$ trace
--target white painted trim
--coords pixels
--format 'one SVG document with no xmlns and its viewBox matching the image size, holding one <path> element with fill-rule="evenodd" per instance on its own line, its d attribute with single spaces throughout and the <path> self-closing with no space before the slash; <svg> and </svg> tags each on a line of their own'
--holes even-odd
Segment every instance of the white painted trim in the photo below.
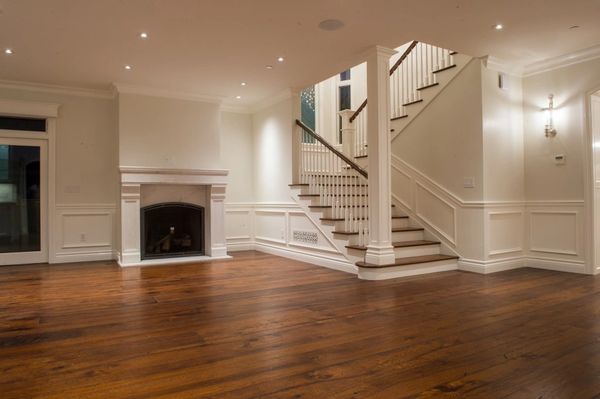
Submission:
<svg viewBox="0 0 600 399">
<path fill-rule="evenodd" d="M 455 206 L 434 192 L 418 181 L 416 179 L 415 184 L 416 188 L 420 187 L 424 190 L 428 192 L 435 198 L 442 202 L 452 210 L 453 220 L 452 226 L 453 228 L 453 237 L 451 237 L 419 211 L 419 202 L 417 192 L 419 190 L 415 190 L 414 197 L 415 195 L 414 205 L 415 203 L 414 211 L 416 215 L 430 226 L 432 226 L 437 232 L 445 237 L 447 241 L 451 243 L 454 247 L 458 244 L 456 243 L 457 235 L 457 210 Z"/>
<path fill-rule="evenodd" d="M 106 90 L 64 86 L 29 82 L 5 80 L 0 80 L 0 88 L 6 89 L 21 90 L 55 94 L 75 96 L 108 99 L 114 99 L 114 91 L 109 89 Z"/>
<path fill-rule="evenodd" d="M 586 265 L 584 261 L 579 261 L 560 259 L 555 258 L 533 257 L 526 257 L 526 267 L 549 270 L 585 274 L 590 273 L 586 269 Z"/>
<path fill-rule="evenodd" d="M 534 211 L 529 211 L 529 244 L 529 251 L 536 252 L 559 254 L 564 255 L 579 256 L 577 248 L 580 239 L 579 235 L 579 212 L 575 211 L 555 211 L 547 210 L 541 211 L 538 210 Z M 531 219 L 532 219 L 531 215 L 535 215 L 536 214 L 558 214 L 575 215 L 575 241 L 576 247 L 575 251 L 570 251 L 558 250 L 549 248 L 545 248 L 533 247 L 531 244 L 533 236 L 532 226 Z"/>
<path fill-rule="evenodd" d="M 549 58 L 527 65 L 523 69 L 523 77 L 527 77 L 551 71 L 595 59 L 600 58 L 600 45 L 591 47 L 573 52 Z"/>
<path fill-rule="evenodd" d="M 224 259 L 231 259 L 232 257 L 228 255 L 222 256 L 198 256 L 175 258 L 156 259 L 148 260 L 144 260 L 140 262 L 132 263 L 124 263 L 120 261 L 118 263 L 122 268 L 131 267 L 160 266 L 177 265 L 182 264 L 199 263 L 212 261 Z"/>
<path fill-rule="evenodd" d="M 151 167 L 129 166 L 122 166 L 118 168 L 121 173 L 138 174 L 161 174 L 184 175 L 206 175 L 227 176 L 230 170 L 224 169 L 177 169 L 161 168 Z"/>
<path fill-rule="evenodd" d="M 469 259 L 460 259 L 458 262 L 458 269 L 464 271 L 482 274 L 487 274 L 516 269 L 521 268 L 525 266 L 525 257 L 515 257 L 513 258 L 507 258 L 496 260 L 489 260 L 485 261 Z"/>
<path fill-rule="evenodd" d="M 268 243 L 254 243 L 254 250 L 304 262 L 328 268 L 335 270 L 353 274 L 358 274 L 357 267 L 348 261 L 335 258 L 329 256 L 316 253 L 308 253 L 291 248 L 284 248 L 267 244 Z"/>
<path fill-rule="evenodd" d="M 523 73 L 523 67 L 519 65 L 510 64 L 504 60 L 498 58 L 490 55 L 481 57 L 484 65 L 487 69 L 492 70 L 516 77 L 522 77 Z"/>
<path fill-rule="evenodd" d="M 406 266 L 389 267 L 379 268 L 359 268 L 358 273 L 358 278 L 365 280 L 384 280 L 426 274 L 457 270 L 458 268 L 457 261 L 454 259 L 449 260 Z"/>
<path fill-rule="evenodd" d="M 0 98 L 0 115 L 26 117 L 49 118 L 54 118 L 58 116 L 60 104 L 54 103 L 37 102 L 6 99 Z"/>
<path fill-rule="evenodd" d="M 55 263 L 65 263 L 82 262 L 105 261 L 109 261 L 117 259 L 115 252 L 111 249 L 108 250 L 93 250 L 89 251 L 67 252 L 58 252 L 54 254 Z"/>
<path fill-rule="evenodd" d="M 64 209 L 102 209 L 102 210 L 106 209 L 115 210 L 118 206 L 114 203 L 93 203 L 89 204 L 83 203 L 78 203 L 70 204 L 62 203 L 55 205 L 55 209 L 59 210 Z"/>
<path fill-rule="evenodd" d="M 227 97 L 219 96 L 205 95 L 201 94 L 177 91 L 145 86 L 139 86 L 122 83 L 113 83 L 115 90 L 120 94 L 131 94 L 173 99 L 211 103 L 220 105 Z"/>
</svg>

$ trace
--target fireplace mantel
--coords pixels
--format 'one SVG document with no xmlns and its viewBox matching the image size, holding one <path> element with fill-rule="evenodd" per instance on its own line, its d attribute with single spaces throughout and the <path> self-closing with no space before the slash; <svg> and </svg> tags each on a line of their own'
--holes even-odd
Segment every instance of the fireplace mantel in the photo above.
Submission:
<svg viewBox="0 0 600 399">
<path fill-rule="evenodd" d="M 124 266 L 137 266 L 153 264 L 179 263 L 189 261 L 196 261 L 227 257 L 227 252 L 225 236 L 224 204 L 228 170 L 172 169 L 124 166 L 119 168 L 121 177 L 121 245 L 119 256 L 119 265 Z M 209 233 L 206 238 L 206 256 L 174 259 L 164 259 L 159 262 L 151 260 L 141 261 L 140 212 L 141 191 L 143 185 L 198 185 L 207 187 L 210 199 L 206 215 L 206 222 L 210 226 Z"/>
</svg>

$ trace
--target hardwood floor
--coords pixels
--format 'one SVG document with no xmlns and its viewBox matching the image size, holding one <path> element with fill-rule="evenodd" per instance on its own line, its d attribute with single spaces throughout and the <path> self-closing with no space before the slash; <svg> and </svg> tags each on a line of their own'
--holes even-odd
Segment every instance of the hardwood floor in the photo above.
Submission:
<svg viewBox="0 0 600 399">
<path fill-rule="evenodd" d="M 600 398 L 600 278 L 530 269 L 515 270 L 486 276 L 459 272 L 449 272 L 415 278 L 377 282 L 361 281 L 351 275 L 256 252 L 237 253 L 233 260 L 191 265 L 121 269 L 112 262 L 65 265 L 0 267 L 0 398 L 239 398 L 570 398 Z"/>
</svg>

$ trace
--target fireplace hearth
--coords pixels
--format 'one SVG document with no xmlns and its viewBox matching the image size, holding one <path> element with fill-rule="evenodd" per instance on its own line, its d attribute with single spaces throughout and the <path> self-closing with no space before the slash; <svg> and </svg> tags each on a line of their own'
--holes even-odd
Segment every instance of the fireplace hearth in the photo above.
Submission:
<svg viewBox="0 0 600 399">
<path fill-rule="evenodd" d="M 178 203 L 171 202 L 155 204 L 141 208 L 141 260 L 149 259 L 196 256 L 204 255 L 205 251 L 204 241 L 204 208 L 200 206 L 186 203 Z"/>
</svg>

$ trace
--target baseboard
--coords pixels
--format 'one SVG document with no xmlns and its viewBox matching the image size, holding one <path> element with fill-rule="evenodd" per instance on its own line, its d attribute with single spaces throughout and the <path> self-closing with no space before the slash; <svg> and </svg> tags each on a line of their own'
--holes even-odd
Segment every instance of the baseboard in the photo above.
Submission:
<svg viewBox="0 0 600 399">
<path fill-rule="evenodd" d="M 460 259 L 458 262 L 458 270 L 482 274 L 488 274 L 525 267 L 525 258 L 521 257 L 517 258 L 503 259 L 497 260 L 485 261 L 466 259 Z"/>
<path fill-rule="evenodd" d="M 537 258 L 533 257 L 528 257 L 525 262 L 527 267 L 549 270 L 564 272 L 576 273 L 583 274 L 590 274 L 586 269 L 585 263 L 581 261 L 572 261 L 560 259 Z"/>
<path fill-rule="evenodd" d="M 69 252 L 59 253 L 55 253 L 53 258 L 52 263 L 70 263 L 81 262 L 102 261 L 106 261 L 113 260 L 117 259 L 115 252 L 111 250 L 103 250 L 103 251 Z"/>
<path fill-rule="evenodd" d="M 257 243 L 248 243 L 228 244 L 228 251 L 231 252 L 247 250 L 254 250 L 290 259 L 296 260 L 331 269 L 348 273 L 354 274 L 358 273 L 357 267 L 346 260 L 342 260 L 318 253 L 309 253 L 291 248 L 274 245 L 261 242 Z"/>
</svg>

